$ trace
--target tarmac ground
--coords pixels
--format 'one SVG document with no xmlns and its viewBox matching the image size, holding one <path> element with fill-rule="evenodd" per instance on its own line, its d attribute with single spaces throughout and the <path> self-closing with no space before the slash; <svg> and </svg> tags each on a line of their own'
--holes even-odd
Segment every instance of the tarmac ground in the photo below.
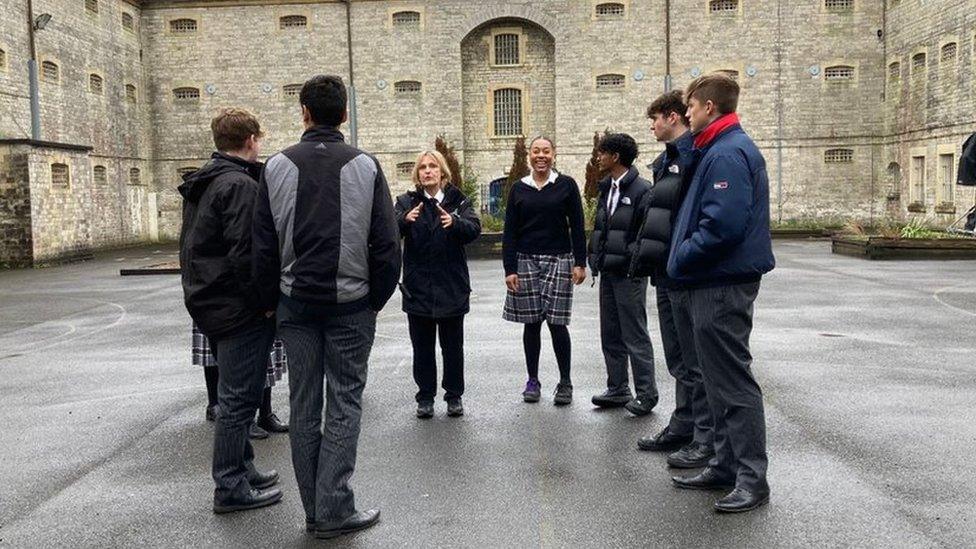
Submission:
<svg viewBox="0 0 976 549">
<path fill-rule="evenodd" d="M 832 255 L 823 242 L 776 242 L 777 268 L 764 281 L 756 307 L 753 337 L 754 370 L 765 394 L 772 495 L 770 505 L 745 515 L 721 516 L 711 510 L 717 494 L 675 490 L 662 455 L 636 451 L 636 439 L 664 427 L 673 404 L 674 387 L 662 356 L 652 292 L 647 300 L 661 401 L 653 414 L 638 419 L 621 410 L 595 411 L 588 399 L 606 384 L 599 342 L 597 290 L 589 281 L 577 288 L 572 324 L 575 401 L 560 409 L 550 402 L 558 372 L 545 334 L 541 367 L 544 399 L 539 404 L 523 404 L 520 395 L 525 379 L 520 326 L 502 321 L 503 277 L 500 260 L 472 261 L 472 310 L 466 320 L 466 415 L 448 419 L 441 400 L 431 421 L 416 420 L 409 340 L 398 294 L 380 315 L 366 392 L 358 464 L 353 481 L 359 507 L 381 507 L 383 519 L 375 528 L 331 542 L 316 541 L 304 532 L 304 517 L 292 470 L 287 434 L 256 442 L 257 465 L 282 472 L 283 502 L 267 509 L 217 516 L 211 512 L 210 462 L 213 425 L 204 420 L 206 397 L 201 370 L 189 364 L 190 321 L 184 309 L 178 275 L 119 277 L 119 269 L 174 259 L 173 247 L 139 248 L 102 254 L 92 261 L 45 269 L 0 271 L 0 547 L 291 547 L 763 547 L 976 547 L 976 366 L 974 346 L 976 315 L 976 262 L 874 262 Z M 288 418 L 287 382 L 274 388 L 275 412 Z"/>
</svg>

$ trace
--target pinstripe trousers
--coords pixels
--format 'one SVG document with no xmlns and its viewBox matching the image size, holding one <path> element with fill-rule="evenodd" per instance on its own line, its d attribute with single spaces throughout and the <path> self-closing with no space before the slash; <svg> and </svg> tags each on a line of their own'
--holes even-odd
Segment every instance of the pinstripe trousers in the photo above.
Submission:
<svg viewBox="0 0 976 549">
<path fill-rule="evenodd" d="M 361 416 L 361 398 L 367 379 L 367 364 L 375 334 L 376 314 L 368 309 L 342 316 L 324 314 L 315 307 L 283 296 L 278 308 L 278 336 L 283 340 L 289 359 L 290 415 L 290 438 L 294 471 L 307 520 L 319 523 L 336 523 L 356 512 L 354 495 L 349 483 L 355 468 Z"/>
<path fill-rule="evenodd" d="M 218 363 L 219 379 L 217 388 L 220 411 L 216 420 L 212 472 L 216 485 L 214 502 L 223 502 L 246 495 L 251 488 L 245 477 L 254 471 L 253 461 L 254 453 L 248 435 L 249 427 L 260 404 L 266 379 L 267 361 L 274 337 L 274 325 L 271 320 L 260 319 L 254 324 L 232 334 L 216 339 L 211 338 L 211 350 Z"/>
</svg>

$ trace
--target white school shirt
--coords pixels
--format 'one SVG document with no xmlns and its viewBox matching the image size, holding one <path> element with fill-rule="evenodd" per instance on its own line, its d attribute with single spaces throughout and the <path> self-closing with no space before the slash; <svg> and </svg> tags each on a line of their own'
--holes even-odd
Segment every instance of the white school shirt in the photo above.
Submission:
<svg viewBox="0 0 976 549">
<path fill-rule="evenodd" d="M 522 178 L 520 181 L 530 186 L 534 189 L 542 189 L 539 187 L 537 187 L 532 174 L 530 174 Z M 549 184 L 554 183 L 559 175 L 560 174 L 553 169 L 550 169 L 548 180 L 546 182 L 543 187 Z"/>
<path fill-rule="evenodd" d="M 608 215 L 613 215 L 620 199 L 620 181 L 626 176 L 626 172 L 618 179 L 611 179 L 611 189 L 608 198 L 607 203 Z"/>
</svg>

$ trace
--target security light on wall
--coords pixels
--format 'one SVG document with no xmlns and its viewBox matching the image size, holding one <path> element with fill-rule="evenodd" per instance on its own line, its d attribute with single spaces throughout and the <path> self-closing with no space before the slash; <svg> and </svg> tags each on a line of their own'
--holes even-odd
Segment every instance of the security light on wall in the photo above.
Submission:
<svg viewBox="0 0 976 549">
<path fill-rule="evenodd" d="M 52 19 L 52 14 L 45 13 L 36 17 L 34 21 L 34 30 L 43 30 Z"/>
</svg>

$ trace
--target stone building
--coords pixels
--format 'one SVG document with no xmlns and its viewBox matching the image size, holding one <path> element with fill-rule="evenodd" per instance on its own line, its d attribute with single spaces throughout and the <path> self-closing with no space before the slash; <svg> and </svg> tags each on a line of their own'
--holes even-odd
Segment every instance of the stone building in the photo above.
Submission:
<svg viewBox="0 0 976 549">
<path fill-rule="evenodd" d="M 109 246 L 179 236 L 179 174 L 204 164 L 210 152 L 209 119 L 219 106 L 242 106 L 256 112 L 268 132 L 264 150 L 269 154 L 292 143 L 301 133 L 297 89 L 313 73 L 334 73 L 355 84 L 358 145 L 377 154 L 395 191 L 407 188 L 408 169 L 419 150 L 430 147 L 436 135 L 444 134 L 483 183 L 502 175 L 510 163 L 513 135 L 550 134 L 558 145 L 557 168 L 582 180 L 594 132 L 610 128 L 635 135 L 648 162 L 659 149 L 643 116 L 646 104 L 669 85 L 681 88 L 699 74 L 722 69 L 738 79 L 743 89 L 740 110 L 745 125 L 762 149 L 769 165 L 773 221 L 811 218 L 833 220 L 918 216 L 943 225 L 972 206 L 975 196 L 952 185 L 960 144 L 976 127 L 976 7 L 973 0 L 493 0 L 187 0 L 34 0 L 34 14 L 51 13 L 53 20 L 36 34 L 43 142 L 30 142 L 26 0 L 0 0 L 4 14 L 0 29 L 0 263 L 44 262 Z"/>
</svg>

